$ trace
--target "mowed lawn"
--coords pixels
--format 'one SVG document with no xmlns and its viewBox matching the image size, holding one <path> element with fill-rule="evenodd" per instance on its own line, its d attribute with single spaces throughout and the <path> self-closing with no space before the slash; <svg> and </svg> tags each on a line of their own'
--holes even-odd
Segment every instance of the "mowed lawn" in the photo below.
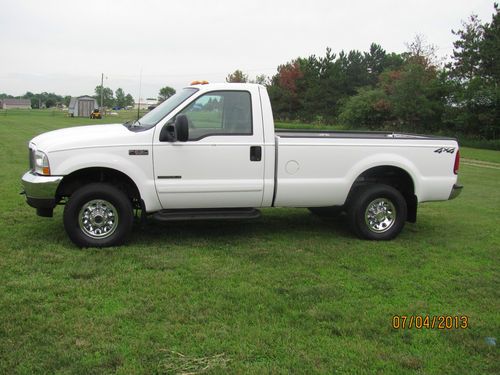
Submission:
<svg viewBox="0 0 500 375">
<path fill-rule="evenodd" d="M 366 242 L 352 236 L 342 220 L 322 221 L 304 209 L 265 209 L 260 220 L 245 222 L 210 222 L 148 223 L 144 227 L 136 226 L 129 244 L 120 248 L 78 249 L 69 241 L 62 227 L 62 207 L 57 208 L 53 219 L 37 217 L 20 194 L 20 177 L 27 169 L 27 141 L 36 134 L 53 129 L 87 123 L 114 122 L 133 117 L 133 112 L 98 120 L 69 118 L 59 111 L 0 112 L 0 370 L 0 374 L 55 374 L 247 373 L 432 374 L 500 374 L 499 252 L 500 248 L 500 152 L 462 149 L 463 156 L 487 160 L 489 166 L 462 165 L 459 180 L 466 186 L 461 196 L 453 201 L 421 204 L 417 224 L 408 224 L 398 238 L 390 242 Z M 391 323 L 393 315 L 468 315 L 469 329 L 392 329 Z M 489 337 L 497 338 L 497 346 L 488 345 Z"/>
</svg>

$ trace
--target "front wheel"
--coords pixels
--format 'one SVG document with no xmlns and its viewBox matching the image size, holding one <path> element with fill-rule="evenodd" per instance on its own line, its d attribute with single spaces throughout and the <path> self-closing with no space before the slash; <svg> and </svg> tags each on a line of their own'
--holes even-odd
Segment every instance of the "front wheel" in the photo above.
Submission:
<svg viewBox="0 0 500 375">
<path fill-rule="evenodd" d="M 103 247 L 120 245 L 124 242 L 133 225 L 133 209 L 131 201 L 126 194 L 112 185 L 103 183 L 92 183 L 82 187 L 73 193 L 65 207 L 64 212 L 64 226 L 67 233 L 70 238 L 77 246 L 84 247 Z"/>
<path fill-rule="evenodd" d="M 356 188 L 349 200 L 348 217 L 351 228 L 361 238 L 372 240 L 389 240 L 394 238 L 400 233 L 403 228 L 407 218 L 407 206 L 406 201 L 402 194 L 397 190 L 390 186 L 382 184 L 373 184 Z"/>
</svg>

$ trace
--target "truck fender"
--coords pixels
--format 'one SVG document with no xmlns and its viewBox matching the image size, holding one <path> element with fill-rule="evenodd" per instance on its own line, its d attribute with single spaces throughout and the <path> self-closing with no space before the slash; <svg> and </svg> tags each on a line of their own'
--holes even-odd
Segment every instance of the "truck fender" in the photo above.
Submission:
<svg viewBox="0 0 500 375">
<path fill-rule="evenodd" d="M 115 154 L 111 156 L 108 154 L 92 152 L 91 154 L 86 154 L 72 155 L 58 163 L 58 167 L 54 174 L 65 176 L 84 169 L 91 168 L 104 168 L 120 172 L 127 176 L 134 182 L 145 205 L 148 212 L 152 212 L 160 210 L 161 206 L 157 195 L 154 180 L 152 173 L 151 159 L 147 159 L 145 168 L 141 168 L 127 159 Z M 151 168 L 151 175 L 147 172 Z"/>
</svg>

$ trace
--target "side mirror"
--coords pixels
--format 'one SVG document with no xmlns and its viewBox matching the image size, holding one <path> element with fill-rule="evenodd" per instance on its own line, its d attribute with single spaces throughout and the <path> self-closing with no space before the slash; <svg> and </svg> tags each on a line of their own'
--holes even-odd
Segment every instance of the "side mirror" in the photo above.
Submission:
<svg viewBox="0 0 500 375">
<path fill-rule="evenodd" d="M 189 125 L 187 117 L 184 115 L 178 115 L 176 118 L 175 125 L 175 129 L 176 137 L 178 141 L 184 142 L 188 141 L 189 137 Z"/>
<path fill-rule="evenodd" d="M 159 140 L 162 142 L 176 142 L 174 141 L 186 142 L 189 137 L 189 126 L 187 117 L 184 115 L 180 115 L 176 117 L 175 123 L 170 123 L 166 124 L 161 130 Z"/>
<path fill-rule="evenodd" d="M 160 137 L 159 138 L 160 142 L 175 142 L 176 140 L 175 131 L 175 127 L 173 123 L 170 123 L 165 125 L 162 129 L 160 133 Z"/>
</svg>

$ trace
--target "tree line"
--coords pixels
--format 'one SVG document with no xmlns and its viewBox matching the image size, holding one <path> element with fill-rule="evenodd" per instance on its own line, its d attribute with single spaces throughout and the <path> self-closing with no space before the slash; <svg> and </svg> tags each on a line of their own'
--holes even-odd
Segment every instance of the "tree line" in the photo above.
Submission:
<svg viewBox="0 0 500 375">
<path fill-rule="evenodd" d="M 300 57 L 279 66 L 275 75 L 269 78 L 259 76 L 253 81 L 266 85 L 272 102 L 274 115 L 277 120 L 343 124 L 348 127 L 395 131 L 430 132 L 459 135 L 497 141 L 500 137 L 500 22 L 498 4 L 494 4 L 494 13 L 490 22 L 482 23 L 475 14 L 462 23 L 462 29 L 451 32 L 457 37 L 450 62 L 444 63 L 437 57 L 436 48 L 419 35 L 408 45 L 405 53 L 388 52 L 374 42 L 366 52 L 354 50 L 335 53 L 328 47 L 324 56 Z M 238 69 L 225 79 L 229 82 L 249 82 L 248 76 Z"/>
<path fill-rule="evenodd" d="M 116 107 L 123 108 L 134 105 L 134 97 L 130 94 L 126 94 L 122 88 L 118 88 L 114 93 L 111 88 L 107 87 L 101 88 L 103 86 L 99 85 L 95 87 L 95 93 L 94 97 L 97 101 L 99 105 L 104 107 L 111 108 Z M 101 90 L 102 92 L 102 102 L 101 104 Z"/>
<path fill-rule="evenodd" d="M 50 108 L 65 105 L 66 107 L 70 105 L 71 96 L 68 95 L 64 96 L 53 93 L 42 92 L 36 94 L 29 91 L 24 94 L 25 95 L 15 97 L 4 93 L 0 93 L 0 99 L 9 98 L 14 98 L 29 99 L 31 102 L 31 106 L 33 109 L 46 108 Z M 134 106 L 134 100 L 131 94 L 126 94 L 122 88 L 118 88 L 114 93 L 110 87 L 105 87 L 103 90 L 103 105 L 108 108 L 117 107 L 125 108 L 123 107 Z M 95 95 L 93 96 L 97 101 L 100 106 L 101 98 L 101 85 L 95 87 Z"/>
<path fill-rule="evenodd" d="M 36 94 L 28 91 L 24 95 L 15 97 L 4 93 L 0 93 L 0 99 L 9 98 L 14 98 L 29 99 L 31 102 L 31 107 L 35 109 L 56 107 L 62 105 L 69 106 L 71 96 L 63 96 L 51 93 L 44 92 Z M 119 88 L 114 91 L 108 87 L 101 88 L 101 84 L 95 87 L 93 98 L 94 97 L 100 106 L 101 104 L 101 89 L 102 91 L 103 106 L 109 108 L 118 107 L 123 108 L 134 105 L 134 98 L 130 93 L 126 94 L 122 88 Z M 169 86 L 165 86 L 159 90 L 158 99 L 160 103 L 176 93 L 176 90 Z"/>
<path fill-rule="evenodd" d="M 44 92 L 35 94 L 29 91 L 21 96 L 14 96 L 4 93 L 0 93 L 0 99 L 11 98 L 29 99 L 31 102 L 31 108 L 49 108 L 57 106 L 63 104 L 69 105 L 70 100 L 72 96 L 64 96 L 58 95 L 54 93 L 50 93 Z"/>
</svg>

